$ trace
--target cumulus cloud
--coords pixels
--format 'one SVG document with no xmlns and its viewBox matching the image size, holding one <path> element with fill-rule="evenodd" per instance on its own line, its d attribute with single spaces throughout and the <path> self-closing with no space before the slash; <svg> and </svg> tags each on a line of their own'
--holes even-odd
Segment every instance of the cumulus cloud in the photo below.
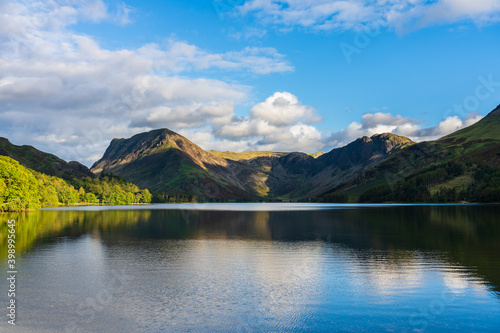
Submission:
<svg viewBox="0 0 500 333">
<path fill-rule="evenodd" d="M 446 0 L 428 1 L 422 0 L 402 1 L 396 0 L 380 1 L 358 0 L 349 1 L 341 0 L 312 0 L 308 1 L 296 0 L 271 1 L 263 0 L 249 0 L 237 8 L 239 14 L 246 16 L 253 16 L 257 18 L 265 25 L 277 26 L 286 29 L 297 27 L 318 30 L 340 30 L 357 29 L 376 21 L 401 31 L 419 28 L 430 25 L 452 23 L 469 20 L 479 25 L 500 21 L 500 0 Z"/>
<path fill-rule="evenodd" d="M 235 104 L 228 102 L 182 105 L 171 108 L 162 107 L 151 111 L 146 117 L 141 116 L 132 125 L 141 128 L 169 126 L 173 126 L 182 134 L 203 148 L 208 149 L 237 151 L 262 150 L 297 151 L 315 152 L 323 147 L 322 134 L 313 124 L 322 121 L 315 110 L 310 106 L 302 104 L 295 95 L 288 92 L 277 92 L 251 108 L 248 116 L 237 116 L 234 110 Z"/>
<path fill-rule="evenodd" d="M 112 9 L 100 0 L 68 0 L 54 1 L 11 2 L 0 1 L 0 132 L 16 143 L 29 143 L 69 160 L 78 160 L 88 164 L 95 161 L 95 156 L 102 154 L 112 137 L 125 137 L 153 128 L 168 127 L 174 130 L 228 124 L 234 117 L 234 105 L 248 99 L 251 87 L 195 76 L 200 71 L 228 71 L 262 75 L 292 71 L 292 67 L 276 49 L 260 47 L 222 53 L 209 52 L 185 41 L 169 40 L 164 44 L 150 43 L 134 49 L 109 50 L 104 48 L 90 36 L 77 34 L 71 26 L 82 21 L 124 24 L 131 23 L 130 15 L 134 10 L 119 1 Z"/>
<path fill-rule="evenodd" d="M 353 122 L 344 129 L 326 136 L 324 140 L 326 147 L 336 147 L 343 146 L 363 136 L 371 136 L 375 134 L 386 133 L 386 132 L 408 137 L 416 142 L 434 140 L 460 129 L 472 125 L 483 118 L 478 112 L 472 112 L 463 119 L 456 116 L 449 116 L 441 120 L 437 126 L 426 128 L 421 128 L 422 121 L 417 119 L 412 119 L 398 115 L 395 116 L 390 113 L 380 113 L 368 113 L 363 115 L 360 122 Z"/>
<path fill-rule="evenodd" d="M 312 123 L 320 122 L 321 118 L 317 116 L 315 111 L 311 106 L 306 106 L 299 102 L 297 97 L 287 92 L 276 92 L 270 97 L 265 100 L 265 101 L 254 106 L 250 112 L 253 118 L 259 118 L 268 122 L 274 125 L 285 125 L 295 123 L 300 120 L 301 122 Z"/>
<path fill-rule="evenodd" d="M 132 9 L 125 6 L 110 9 L 100 0 L 62 0 L 57 2 L 53 1 L 12 2 L 0 1 L 0 133 L 18 144 L 31 144 L 69 160 L 77 160 L 89 165 L 101 155 L 113 137 L 126 137 L 155 128 L 166 127 L 183 134 L 206 149 L 242 151 L 251 150 L 277 150 L 315 152 L 344 145 L 361 136 L 387 132 L 408 136 L 417 141 L 435 138 L 478 121 L 482 117 L 475 112 L 464 118 L 448 117 L 435 127 L 423 128 L 418 120 L 387 113 L 370 113 L 337 133 L 327 134 L 315 127 L 322 120 L 314 108 L 301 102 L 298 97 L 289 92 L 277 92 L 249 108 L 248 116 L 238 116 L 235 111 L 235 105 L 247 105 L 252 88 L 235 83 L 195 76 L 201 71 L 239 72 L 263 75 L 292 71 L 292 67 L 275 48 L 252 48 L 222 53 L 209 52 L 187 42 L 171 39 L 164 45 L 152 43 L 133 49 L 108 50 L 99 45 L 92 37 L 81 35 L 71 30 L 71 26 L 79 21 L 129 23 Z M 307 27 L 321 19 L 324 24 L 335 19 L 349 20 L 369 17 L 372 13 L 356 1 L 352 4 L 308 1 L 289 1 L 288 8 L 273 2 L 249 1 L 247 11 L 257 11 L 260 7 L 276 11 L 276 15 L 289 11 L 281 20 L 287 24 L 297 21 Z M 340 11 L 346 14 L 325 17 L 324 13 Z M 312 14 L 308 19 L 303 13 Z"/>
<path fill-rule="evenodd" d="M 283 150 L 288 151 L 292 150 L 312 152 L 322 148 L 321 133 L 313 124 L 323 121 L 312 106 L 302 104 L 295 95 L 288 92 L 276 92 L 264 101 L 257 104 L 251 109 L 248 117 L 238 117 L 226 118 L 227 122 L 212 122 L 214 138 L 220 140 L 216 147 L 233 146 L 229 141 L 236 141 L 241 145 L 235 149 L 239 151 L 248 150 Z"/>
<path fill-rule="evenodd" d="M 140 114 L 132 121 L 131 126 L 139 128 L 144 127 L 156 128 L 163 127 L 168 127 L 177 129 L 201 127 L 212 124 L 224 124 L 230 121 L 234 115 L 234 103 L 229 101 L 222 101 L 220 102 L 212 102 L 204 104 L 200 103 L 182 104 L 176 105 L 172 107 L 164 106 L 159 106 L 146 110 L 145 114 Z"/>
</svg>

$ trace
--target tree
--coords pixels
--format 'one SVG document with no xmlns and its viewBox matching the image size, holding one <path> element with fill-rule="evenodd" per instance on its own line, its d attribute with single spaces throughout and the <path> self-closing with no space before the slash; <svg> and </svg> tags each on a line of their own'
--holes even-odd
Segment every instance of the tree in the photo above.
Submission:
<svg viewBox="0 0 500 333">
<path fill-rule="evenodd" d="M 99 201 L 93 193 L 85 193 L 85 197 L 84 202 L 92 204 L 96 204 L 100 202 Z"/>
<path fill-rule="evenodd" d="M 17 161 L 5 156 L 0 156 L 0 211 L 7 211 L 32 210 L 40 207 L 40 202 L 39 183 L 33 174 L 26 168 L 20 165 Z"/>
<path fill-rule="evenodd" d="M 85 201 L 86 196 L 85 195 L 86 193 L 84 189 L 82 188 L 84 187 L 80 187 L 78 191 L 79 202 L 85 202 L 86 200 Z"/>
</svg>

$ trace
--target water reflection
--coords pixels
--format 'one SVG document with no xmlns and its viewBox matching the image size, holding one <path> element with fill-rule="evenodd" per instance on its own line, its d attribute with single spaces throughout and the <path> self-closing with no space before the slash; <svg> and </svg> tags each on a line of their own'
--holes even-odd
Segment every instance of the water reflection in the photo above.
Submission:
<svg viewBox="0 0 500 333">
<path fill-rule="evenodd" d="M 1 214 L 4 220 L 17 219 L 17 252 L 23 253 L 36 244 L 53 241 L 59 237 L 75 238 L 88 233 L 108 241 L 125 238 L 154 239 L 242 239 L 288 241 L 303 241 L 320 240 L 346 246 L 352 249 L 366 249 L 358 259 L 374 264 L 381 272 L 400 267 L 412 267 L 411 260 L 418 260 L 418 251 L 439 251 L 449 261 L 477 269 L 496 289 L 500 291 L 500 225 L 498 221 L 500 206 L 402 206 L 398 207 L 376 207 L 307 211 L 246 211 L 196 210 L 192 211 L 178 210 L 103 210 L 93 211 L 71 210 L 44 210 L 31 213 Z M 0 255 L 5 259 L 7 250 L 6 235 L 6 224 L 2 223 L 0 231 Z"/>
<path fill-rule="evenodd" d="M 75 319 L 78 324 L 88 320 L 79 316 L 77 309 L 85 298 L 96 299 L 102 290 L 109 290 L 109 282 L 115 271 L 130 275 L 132 280 L 119 288 L 112 287 L 112 305 L 93 313 L 91 331 L 109 331 L 110 326 L 117 331 L 182 331 L 186 330 L 233 331 L 243 329 L 263 331 L 324 330 L 435 330 L 468 327 L 490 329 L 500 324 L 500 245 L 499 206 L 399 206 L 289 211 L 153 210 L 45 210 L 28 214 L 11 214 L 6 217 L 18 220 L 17 251 L 23 254 L 20 262 L 26 310 L 33 316 L 24 323 L 34 331 L 53 330 L 54 317 Z M 1 254 L 6 255 L 5 229 L 1 229 Z M 49 312 L 40 308 L 40 302 L 54 305 Z M 63 322 L 56 329 L 64 330 L 67 323 Z"/>
<path fill-rule="evenodd" d="M 95 211 L 89 212 L 74 210 L 41 210 L 41 211 L 18 213 L 4 213 L 0 214 L 2 221 L 0 224 L 0 258 L 4 259 L 7 255 L 7 221 L 12 219 L 16 221 L 16 253 L 21 254 L 27 251 L 35 244 L 54 241 L 57 237 L 62 237 L 75 238 L 87 233 L 91 233 L 98 237 L 102 231 L 108 230 L 123 230 L 129 227 L 137 224 L 139 220 L 146 221 L 150 215 L 150 211 L 134 211 L 130 210 L 118 211 Z"/>
</svg>

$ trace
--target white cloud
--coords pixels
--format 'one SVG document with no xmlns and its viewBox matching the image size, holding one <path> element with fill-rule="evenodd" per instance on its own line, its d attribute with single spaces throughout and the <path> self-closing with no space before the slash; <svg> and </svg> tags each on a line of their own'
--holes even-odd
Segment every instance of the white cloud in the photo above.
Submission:
<svg viewBox="0 0 500 333">
<path fill-rule="evenodd" d="M 120 3 L 119 3 L 115 17 L 115 22 L 116 22 L 120 25 L 126 25 L 132 23 L 132 19 L 130 18 L 130 14 L 134 12 L 134 9 L 131 7 L 122 2 Z"/>
<path fill-rule="evenodd" d="M 450 133 L 459 129 L 463 126 L 463 123 L 461 119 L 460 119 L 456 116 L 451 116 L 453 117 L 448 117 L 439 123 L 438 127 L 436 128 L 438 129 L 440 133 L 446 133 L 446 134 Z"/>
<path fill-rule="evenodd" d="M 179 129 L 179 133 L 185 136 L 205 149 L 228 150 L 234 151 L 265 150 L 298 151 L 315 152 L 323 147 L 321 131 L 312 125 L 321 120 L 312 107 L 302 104 L 297 97 L 288 92 L 276 92 L 264 101 L 255 105 L 246 117 L 239 117 L 234 112 L 234 104 L 225 102 L 220 103 L 193 105 L 185 105 L 181 107 L 158 109 L 149 114 L 145 121 L 134 123 L 135 126 L 157 127 L 166 126 L 173 126 Z"/>
<path fill-rule="evenodd" d="M 447 117 L 437 127 L 421 129 L 420 121 L 386 113 L 370 113 L 336 133 L 325 135 L 315 125 L 322 120 L 313 107 L 302 104 L 296 96 L 288 92 L 277 92 L 250 108 L 247 116 L 236 116 L 235 105 L 248 104 L 251 87 L 207 78 L 185 77 L 206 70 L 250 72 L 259 75 L 294 70 L 283 55 L 273 48 L 246 48 L 240 51 L 213 53 L 183 41 L 171 40 L 164 46 L 151 43 L 136 49 L 108 50 L 100 46 L 93 38 L 75 33 L 69 27 L 81 20 L 96 22 L 107 21 L 123 24 L 129 23 L 129 7 L 111 10 L 101 1 L 70 0 L 41 2 L 0 2 L 0 132 L 19 144 L 31 144 L 69 160 L 74 159 L 89 164 L 102 154 L 113 137 L 126 137 L 155 128 L 166 127 L 185 135 L 203 148 L 240 151 L 251 150 L 291 150 L 313 152 L 344 145 L 361 136 L 384 132 L 391 132 L 410 137 L 416 141 L 435 138 L 478 121 L 482 117 L 474 112 L 465 118 Z M 360 2 L 349 4 L 324 1 L 290 1 L 287 10 L 273 2 L 249 1 L 247 10 L 254 11 L 263 8 L 281 16 L 281 11 L 291 11 L 280 19 L 283 24 L 297 21 L 306 27 L 322 20 L 325 29 L 337 16 L 349 25 L 373 14 Z M 483 5 L 484 12 L 492 6 Z M 335 16 L 323 14 L 335 12 Z M 419 7 L 418 0 L 413 7 Z"/>
<path fill-rule="evenodd" d="M 193 128 L 200 127 L 211 124 L 225 124 L 233 118 L 234 102 L 222 101 L 220 102 L 213 102 L 205 104 L 200 103 L 180 104 L 170 107 L 161 105 L 153 108 L 149 108 L 143 112 L 133 116 L 134 119 L 131 124 L 131 127 L 142 127 L 157 128 L 166 127 L 178 130 L 185 128 Z"/>
<path fill-rule="evenodd" d="M 248 47 L 240 51 L 217 54 L 209 53 L 195 46 L 185 42 L 171 40 L 167 52 L 162 52 L 156 48 L 158 55 L 156 61 L 165 64 L 168 69 L 175 72 L 194 70 L 203 70 L 213 68 L 241 71 L 258 74 L 267 74 L 292 71 L 295 69 L 285 60 L 285 56 L 281 54 L 274 48 Z"/>
<path fill-rule="evenodd" d="M 466 127 L 474 124 L 483 118 L 483 116 L 476 112 L 472 112 L 464 119 L 463 124 L 463 126 Z"/>
<path fill-rule="evenodd" d="M 257 104 L 251 109 L 248 117 L 232 117 L 229 122 L 212 123 L 215 139 L 222 140 L 225 144 L 218 143 L 216 147 L 233 147 L 228 141 L 238 141 L 241 146 L 235 147 L 237 151 L 249 150 L 281 150 L 288 151 L 292 150 L 314 152 L 322 148 L 321 133 L 318 129 L 311 125 L 321 121 L 314 108 L 301 103 L 296 96 L 288 92 L 277 92 L 262 102 Z"/>
<path fill-rule="evenodd" d="M 243 39 L 248 40 L 258 40 L 264 38 L 267 34 L 267 30 L 265 29 L 253 27 L 244 27 L 242 31 L 236 31 L 233 29 L 229 31 L 228 35 L 229 37 L 239 41 L 243 38 Z"/>
<path fill-rule="evenodd" d="M 471 125 L 483 118 L 481 115 L 475 112 L 471 112 L 468 116 L 463 119 L 456 116 L 450 116 L 442 120 L 437 126 L 428 128 L 421 128 L 422 121 L 398 115 L 395 116 L 390 113 L 368 113 L 363 115 L 360 123 L 354 121 L 346 128 L 327 136 L 324 140 L 326 147 L 331 148 L 343 146 L 363 136 L 369 136 L 386 132 L 408 137 L 416 142 L 434 140 L 460 129 Z"/>
<path fill-rule="evenodd" d="M 395 0 L 372 1 L 368 0 L 355 0 L 351 1 L 341 0 L 311 0 L 307 1 L 299 0 L 282 0 L 278 1 L 256 0 L 248 0 L 241 6 L 237 7 L 239 14 L 245 16 L 254 16 L 265 25 L 277 26 L 285 30 L 295 27 L 317 30 L 340 30 L 357 29 L 376 21 L 400 31 L 419 28 L 436 24 L 446 24 L 464 21 L 471 21 L 479 25 L 489 24 L 500 20 L 500 0 L 438 0 L 434 1 L 416 0 L 403 1 Z"/>
<path fill-rule="evenodd" d="M 321 118 L 317 116 L 315 111 L 311 106 L 306 106 L 299 102 L 297 97 L 287 92 L 276 92 L 270 97 L 265 100 L 265 101 L 254 106 L 250 112 L 252 117 L 265 120 L 271 124 L 278 125 L 283 125 L 295 123 L 300 120 L 301 122 L 312 123 L 320 122 Z"/>
<path fill-rule="evenodd" d="M 290 71 L 294 69 L 276 49 L 260 47 L 222 53 L 214 53 L 183 41 L 170 40 L 163 46 L 153 43 L 134 49 L 108 50 L 99 45 L 92 37 L 79 34 L 70 28 L 79 21 L 124 23 L 131 23 L 130 13 L 134 10 L 120 2 L 112 8 L 100 0 L 70 0 L 50 1 L 0 2 L 0 131 L 17 143 L 35 143 L 38 148 L 55 153 L 63 158 L 91 162 L 91 157 L 102 154 L 112 137 L 125 137 L 154 128 L 167 127 L 175 130 L 228 124 L 234 117 L 234 105 L 247 100 L 252 88 L 232 82 L 196 77 L 196 71 L 206 70 L 251 73 L 258 75 Z"/>
</svg>

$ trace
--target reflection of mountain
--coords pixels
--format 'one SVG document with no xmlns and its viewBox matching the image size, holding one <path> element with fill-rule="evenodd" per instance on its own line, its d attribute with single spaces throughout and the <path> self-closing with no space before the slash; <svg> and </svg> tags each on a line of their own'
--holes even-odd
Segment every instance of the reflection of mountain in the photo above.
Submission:
<svg viewBox="0 0 500 333">
<path fill-rule="evenodd" d="M 208 211 L 156 210 L 48 211 L 44 210 L 28 214 L 11 214 L 7 217 L 19 220 L 17 251 L 24 252 L 39 242 L 50 242 L 61 236 L 76 237 L 89 233 L 97 236 L 110 245 L 120 241 L 121 246 L 142 246 L 136 241 L 167 239 L 175 240 L 196 239 L 225 240 L 244 239 L 259 241 L 281 241 L 288 242 L 317 240 L 356 251 L 355 262 L 363 262 L 392 274 L 401 274 L 404 279 L 408 272 L 397 273 L 401 266 L 409 267 L 422 256 L 437 256 L 453 265 L 460 264 L 490 283 L 496 292 L 500 292 L 500 271 L 498 267 L 500 260 L 500 226 L 497 222 L 500 211 L 499 206 L 402 206 L 398 207 L 367 207 L 363 208 L 308 211 L 277 211 L 273 212 L 255 211 Z M 6 250 L 6 241 L 4 237 L 0 242 L 0 252 L 5 258 Z M 449 283 L 453 286 L 453 277 L 449 277 Z M 5 230 L 1 230 L 0 235 L 6 235 Z M 381 256 L 383 260 L 378 260 L 376 256 Z"/>
</svg>

